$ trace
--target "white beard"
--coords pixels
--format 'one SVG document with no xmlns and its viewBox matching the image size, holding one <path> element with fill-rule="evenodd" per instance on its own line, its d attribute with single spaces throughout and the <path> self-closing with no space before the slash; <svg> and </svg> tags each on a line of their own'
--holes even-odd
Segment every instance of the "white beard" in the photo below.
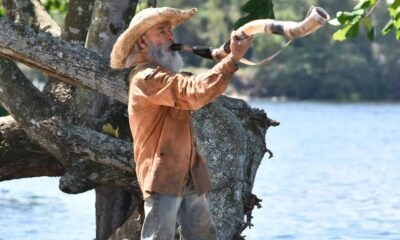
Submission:
<svg viewBox="0 0 400 240">
<path fill-rule="evenodd" d="M 182 57 L 178 52 L 170 50 L 170 44 L 166 44 L 161 46 L 153 45 L 155 44 L 150 43 L 148 47 L 148 52 L 147 54 L 149 58 L 155 61 L 162 66 L 174 72 L 179 72 L 182 67 L 184 66 L 184 62 Z"/>
</svg>

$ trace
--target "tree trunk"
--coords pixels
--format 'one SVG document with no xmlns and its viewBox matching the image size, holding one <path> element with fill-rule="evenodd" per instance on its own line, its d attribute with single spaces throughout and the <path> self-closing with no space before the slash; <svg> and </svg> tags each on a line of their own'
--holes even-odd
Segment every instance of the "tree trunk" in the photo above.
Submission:
<svg viewBox="0 0 400 240">
<path fill-rule="evenodd" d="M 103 56 L 107 59 L 118 36 L 128 27 L 129 21 L 133 16 L 136 9 L 137 2 L 125 0 L 106 0 L 96 0 L 93 11 L 91 24 L 88 33 L 87 39 L 85 47 Z M 107 239 L 124 223 L 137 207 L 136 203 L 139 202 L 140 197 L 115 186 L 109 187 L 96 187 L 96 239 Z M 85 115 L 86 124 L 100 131 L 105 124 L 111 124 L 112 128 L 125 129 L 118 137 L 125 139 L 130 139 L 129 130 L 128 119 L 125 117 L 116 118 L 113 113 L 123 116 L 123 112 L 125 108 L 122 104 L 96 92 L 92 92 L 82 88 L 77 88 L 77 99 L 79 99 L 79 109 L 86 110 L 90 110 Z M 135 227 L 131 227 L 128 232 L 119 231 L 119 235 L 122 239 L 130 236 L 134 238 L 140 235 L 139 233 L 132 230 L 141 228 Z"/>
<path fill-rule="evenodd" d="M 258 205 L 258 199 L 251 193 L 256 172 L 267 149 L 265 143 L 265 135 L 268 127 L 277 125 L 278 123 L 268 118 L 264 111 L 256 109 L 252 109 L 248 104 L 241 100 L 221 96 L 217 100 L 194 113 L 194 122 L 196 133 L 197 145 L 201 154 L 205 157 L 212 181 L 213 187 L 208 196 L 211 211 L 214 218 L 220 239 L 232 239 L 239 238 L 240 234 L 247 226 L 251 225 L 251 211 L 255 205 Z"/>
</svg>

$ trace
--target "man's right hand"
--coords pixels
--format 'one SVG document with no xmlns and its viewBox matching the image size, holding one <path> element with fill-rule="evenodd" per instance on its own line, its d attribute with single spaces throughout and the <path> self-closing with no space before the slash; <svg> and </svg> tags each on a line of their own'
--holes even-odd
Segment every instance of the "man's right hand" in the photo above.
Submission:
<svg viewBox="0 0 400 240">
<path fill-rule="evenodd" d="M 242 58 L 247 51 L 250 46 L 251 42 L 252 42 L 253 36 L 251 36 L 242 40 L 238 40 L 236 33 L 236 31 L 232 31 L 231 36 L 230 43 L 231 55 L 233 60 L 237 62 Z"/>
</svg>

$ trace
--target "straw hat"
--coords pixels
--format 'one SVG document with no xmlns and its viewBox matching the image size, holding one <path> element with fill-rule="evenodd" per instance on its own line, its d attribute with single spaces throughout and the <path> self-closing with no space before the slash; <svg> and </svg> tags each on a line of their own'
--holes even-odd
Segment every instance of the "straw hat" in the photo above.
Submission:
<svg viewBox="0 0 400 240">
<path fill-rule="evenodd" d="M 130 54 L 136 40 L 143 34 L 152 27 L 158 24 L 165 22 L 169 22 L 173 30 L 177 25 L 189 20 L 197 11 L 196 7 L 189 10 L 183 10 L 167 7 L 162 7 L 160 8 L 148 8 L 141 11 L 134 16 L 130 23 L 128 29 L 123 32 L 119 37 L 114 45 L 111 53 L 111 57 L 110 64 L 112 68 L 124 68 L 126 60 L 129 55 Z"/>
</svg>

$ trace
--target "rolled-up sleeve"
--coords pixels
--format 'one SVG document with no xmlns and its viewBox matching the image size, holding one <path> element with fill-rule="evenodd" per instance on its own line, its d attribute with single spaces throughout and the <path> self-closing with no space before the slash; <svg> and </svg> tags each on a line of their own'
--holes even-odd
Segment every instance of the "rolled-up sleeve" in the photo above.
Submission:
<svg viewBox="0 0 400 240">
<path fill-rule="evenodd" d="M 138 71 L 132 75 L 132 79 L 131 88 L 135 88 L 135 97 L 144 98 L 153 104 L 174 107 L 179 109 L 194 110 L 198 109 L 207 104 L 215 98 L 223 93 L 226 89 L 234 72 L 238 69 L 236 64 L 229 56 L 217 64 L 211 69 L 201 74 L 189 76 L 184 74 L 174 73 L 164 68 L 159 66 L 152 68 L 146 68 Z"/>
</svg>

